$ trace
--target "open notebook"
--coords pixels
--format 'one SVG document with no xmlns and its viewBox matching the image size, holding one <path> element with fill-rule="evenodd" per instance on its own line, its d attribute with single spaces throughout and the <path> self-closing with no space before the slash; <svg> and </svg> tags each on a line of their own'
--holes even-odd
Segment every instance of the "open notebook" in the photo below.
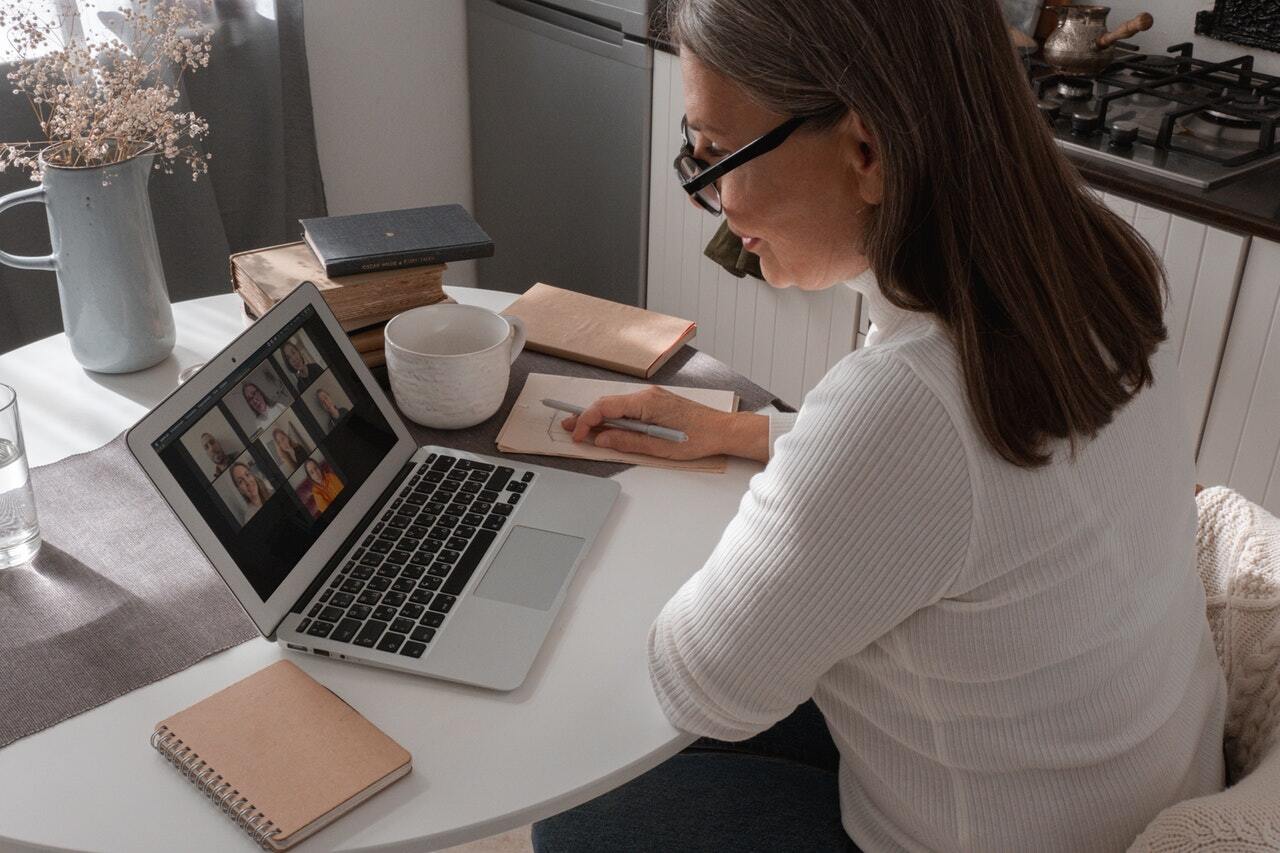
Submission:
<svg viewBox="0 0 1280 853">
<path fill-rule="evenodd" d="M 158 723 L 151 737 L 152 745 L 266 849 L 283 850 L 308 837 L 411 771 L 410 754 L 337 696 L 289 661 L 281 660 Z"/>
<path fill-rule="evenodd" d="M 602 380 L 531 373 L 497 438 L 497 447 L 502 452 L 560 456 L 695 471 L 721 473 L 726 470 L 726 459 L 722 456 L 689 461 L 676 461 L 596 447 L 590 444 L 572 442 L 572 435 L 559 426 L 566 413 L 545 407 L 541 401 L 548 398 L 586 407 L 602 396 L 634 393 L 647 386 L 640 383 Z M 735 392 L 726 390 L 660 386 L 671 392 L 722 411 L 731 412 L 737 409 L 738 399 Z"/>
</svg>

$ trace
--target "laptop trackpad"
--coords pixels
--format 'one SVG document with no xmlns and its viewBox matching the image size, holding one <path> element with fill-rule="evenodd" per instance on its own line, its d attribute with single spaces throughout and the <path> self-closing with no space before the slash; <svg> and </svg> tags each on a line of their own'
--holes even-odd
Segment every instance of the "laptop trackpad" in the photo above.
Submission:
<svg viewBox="0 0 1280 853">
<path fill-rule="evenodd" d="M 572 569 L 585 539 L 527 527 L 516 526 L 473 593 L 480 597 L 541 610 L 548 610 L 554 602 L 568 573 Z"/>
</svg>

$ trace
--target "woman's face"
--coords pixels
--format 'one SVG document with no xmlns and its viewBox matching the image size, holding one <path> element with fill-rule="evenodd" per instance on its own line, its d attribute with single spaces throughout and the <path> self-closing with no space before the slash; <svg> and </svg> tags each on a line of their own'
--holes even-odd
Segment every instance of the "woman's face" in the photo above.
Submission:
<svg viewBox="0 0 1280 853">
<path fill-rule="evenodd" d="M 255 505 L 259 503 L 261 498 L 256 479 L 245 465 L 237 465 L 232 467 L 232 475 L 237 489 L 247 502 Z"/>
<path fill-rule="evenodd" d="M 309 479 L 318 484 L 323 481 L 323 475 L 320 466 L 313 460 L 308 460 L 305 467 Z"/>
<path fill-rule="evenodd" d="M 305 362 L 299 349 L 292 344 L 285 344 L 283 350 L 285 359 L 290 368 L 296 373 L 301 373 L 305 367 Z"/>
<path fill-rule="evenodd" d="M 718 181 L 724 216 L 747 250 L 759 256 L 764 277 L 772 286 L 817 290 L 854 277 L 869 266 L 860 248 L 869 206 L 879 201 L 879 161 L 860 121 L 850 117 L 830 129 L 818 130 L 804 124 L 777 148 L 729 172 Z M 712 165 L 789 119 L 755 103 L 744 89 L 685 51 L 681 55 L 686 113 L 695 146 L 695 157 Z"/>
<path fill-rule="evenodd" d="M 259 415 L 265 414 L 268 408 L 268 404 L 264 395 L 258 387 L 252 383 L 248 383 L 243 388 L 243 395 L 251 408 Z"/>
<path fill-rule="evenodd" d="M 289 437 L 282 429 L 277 429 L 273 432 L 273 436 L 277 449 L 282 453 L 287 453 L 291 450 Z"/>
<path fill-rule="evenodd" d="M 317 399 L 325 412 L 332 417 L 337 417 L 337 409 L 329 394 L 324 390 L 320 390 L 317 394 Z"/>
</svg>

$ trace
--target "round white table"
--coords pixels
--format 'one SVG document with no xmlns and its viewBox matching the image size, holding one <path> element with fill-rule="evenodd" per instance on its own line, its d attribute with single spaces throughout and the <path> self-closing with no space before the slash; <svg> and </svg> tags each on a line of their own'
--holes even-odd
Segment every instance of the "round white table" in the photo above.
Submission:
<svg viewBox="0 0 1280 853">
<path fill-rule="evenodd" d="M 413 756 L 414 772 L 299 846 L 301 850 L 422 851 L 479 839 L 564 810 L 620 785 L 677 752 L 692 740 L 667 722 L 650 687 L 646 656 L 647 629 L 664 603 L 709 555 L 759 465 L 733 459 L 722 476 L 637 467 L 616 476 L 623 492 L 606 526 L 576 576 L 561 612 L 524 686 L 506 694 L 294 653 L 260 638 L 219 653 L 183 671 L 0 749 L 0 849 L 222 851 L 251 849 L 245 836 L 147 744 L 155 722 L 286 655 L 407 748 Z M 141 417 L 175 387 L 180 370 L 209 358 L 242 330 L 240 300 L 228 294 L 175 304 L 178 336 L 174 355 L 153 369 L 126 376 L 87 373 L 77 365 L 62 334 L 0 356 L 0 381 L 16 387 L 30 462 L 36 466 L 101 446 Z M 514 298 L 510 294 L 448 287 L 455 300 L 501 310 Z M 37 494 L 37 505 L 56 500 L 56 495 Z"/>
</svg>

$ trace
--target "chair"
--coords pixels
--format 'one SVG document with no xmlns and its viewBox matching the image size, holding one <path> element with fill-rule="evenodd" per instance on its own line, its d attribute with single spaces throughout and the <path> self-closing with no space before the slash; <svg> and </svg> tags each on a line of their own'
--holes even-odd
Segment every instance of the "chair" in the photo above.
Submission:
<svg viewBox="0 0 1280 853">
<path fill-rule="evenodd" d="M 1223 791 L 1174 804 L 1157 815 L 1130 848 L 1130 853 L 1180 853 L 1184 851 L 1227 850 L 1239 852 L 1280 850 L 1280 520 L 1228 488 L 1214 487 L 1198 493 L 1197 564 L 1206 590 L 1208 618 L 1228 686 L 1228 704 L 1224 746 L 1228 787 Z"/>
</svg>

